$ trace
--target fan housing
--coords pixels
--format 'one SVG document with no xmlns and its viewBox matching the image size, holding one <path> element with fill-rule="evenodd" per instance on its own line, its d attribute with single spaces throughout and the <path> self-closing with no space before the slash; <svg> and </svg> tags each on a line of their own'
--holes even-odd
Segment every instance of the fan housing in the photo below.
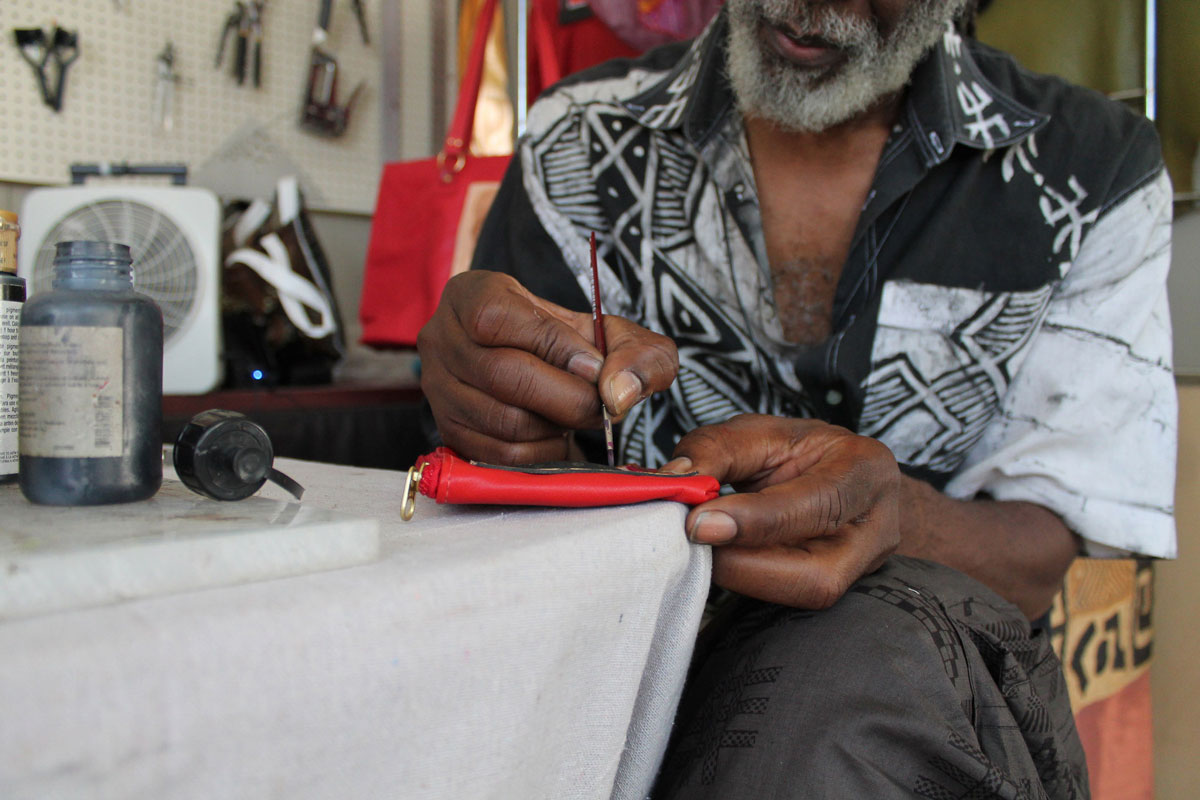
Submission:
<svg viewBox="0 0 1200 800">
<path fill-rule="evenodd" d="M 68 240 L 102 240 L 129 245 L 133 256 L 133 276 L 135 289 L 156 301 L 164 315 L 164 358 L 163 389 L 165 394 L 200 394 L 213 390 L 221 381 L 219 291 L 220 205 L 214 193 L 196 187 L 159 187 L 124 185 L 105 185 L 37 189 L 26 195 L 21 214 L 22 233 L 18 255 L 19 273 L 27 279 L 30 296 L 52 288 L 55 243 Z"/>
</svg>

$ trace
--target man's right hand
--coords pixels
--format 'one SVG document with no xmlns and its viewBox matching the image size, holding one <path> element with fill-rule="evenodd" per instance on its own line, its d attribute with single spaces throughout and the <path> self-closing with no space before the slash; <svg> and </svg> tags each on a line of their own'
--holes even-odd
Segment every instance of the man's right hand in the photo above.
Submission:
<svg viewBox="0 0 1200 800">
<path fill-rule="evenodd" d="M 672 341 L 624 319 L 606 315 L 604 319 L 608 356 L 603 361 L 593 341 L 593 322 L 591 314 L 574 312 L 534 296 L 507 274 L 475 270 L 455 276 L 447 283 L 435 314 L 417 336 L 422 372 L 421 384 L 445 444 L 467 458 L 499 464 L 524 464 L 568 459 L 571 431 L 601 427 L 601 398 L 615 419 L 619 419 L 638 401 L 669 386 L 678 371 L 678 354 Z"/>
</svg>

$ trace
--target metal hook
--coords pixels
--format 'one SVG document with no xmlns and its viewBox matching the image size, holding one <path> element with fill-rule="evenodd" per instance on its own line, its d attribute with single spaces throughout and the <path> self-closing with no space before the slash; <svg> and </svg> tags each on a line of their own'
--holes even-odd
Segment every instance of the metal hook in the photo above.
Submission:
<svg viewBox="0 0 1200 800">
<path fill-rule="evenodd" d="M 416 500 L 423 471 L 429 462 L 421 462 L 420 464 L 409 469 L 406 475 L 401 512 L 401 518 L 405 521 L 411 520 L 415 512 Z"/>
</svg>

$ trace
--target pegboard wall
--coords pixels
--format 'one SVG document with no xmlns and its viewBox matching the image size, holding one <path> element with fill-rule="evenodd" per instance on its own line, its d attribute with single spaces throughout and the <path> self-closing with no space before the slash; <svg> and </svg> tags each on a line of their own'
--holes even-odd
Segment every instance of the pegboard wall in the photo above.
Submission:
<svg viewBox="0 0 1200 800">
<path fill-rule="evenodd" d="M 35 184 L 69 183 L 68 166 L 74 162 L 185 163 L 193 171 L 232 149 L 247 157 L 295 163 L 309 205 L 316 209 L 368 213 L 373 209 L 381 161 L 378 3 L 400 0 L 363 0 L 371 44 L 362 41 L 351 0 L 334 0 L 329 36 L 321 48 L 338 59 L 337 102 L 344 104 L 359 81 L 364 83 L 343 136 L 325 139 L 297 126 L 308 80 L 312 36 L 318 14 L 319 0 L 267 0 L 263 17 L 262 84 L 257 90 L 250 79 L 241 87 L 231 75 L 236 43 L 230 38 L 219 70 L 213 65 L 225 20 L 235 3 L 227 0 L 0 0 L 0 179 Z M 33 69 L 21 58 L 12 29 L 40 27 L 48 31 L 56 24 L 79 35 L 79 57 L 69 68 L 60 113 L 44 104 Z M 153 110 L 157 79 L 157 56 L 169 40 L 174 44 L 175 68 L 181 79 L 175 90 L 173 130 L 158 127 Z M 269 196 L 274 186 L 265 185 L 261 196 Z"/>
</svg>

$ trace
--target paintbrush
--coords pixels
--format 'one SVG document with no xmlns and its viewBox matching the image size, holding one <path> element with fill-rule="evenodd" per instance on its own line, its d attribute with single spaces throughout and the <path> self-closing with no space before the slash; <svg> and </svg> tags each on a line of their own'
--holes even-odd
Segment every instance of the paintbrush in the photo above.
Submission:
<svg viewBox="0 0 1200 800">
<path fill-rule="evenodd" d="M 607 351 L 603 325 L 603 315 L 601 302 L 596 249 L 596 234 L 592 232 L 590 238 L 590 251 L 593 293 L 592 298 L 592 304 L 594 327 L 594 344 L 600 352 L 602 358 L 606 358 Z M 611 417 L 602 400 L 602 409 L 608 464 L 611 467 L 615 466 L 615 456 Z"/>
</svg>

